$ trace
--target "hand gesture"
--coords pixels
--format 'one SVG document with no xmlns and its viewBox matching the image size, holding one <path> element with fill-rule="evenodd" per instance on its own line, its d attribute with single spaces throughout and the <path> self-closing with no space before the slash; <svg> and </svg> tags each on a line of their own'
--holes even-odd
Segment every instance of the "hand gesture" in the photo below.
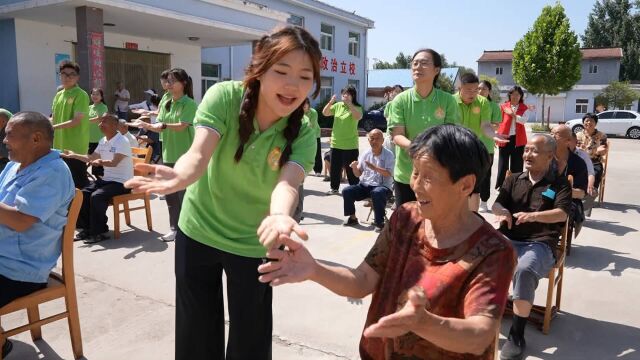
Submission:
<svg viewBox="0 0 640 360">
<path fill-rule="evenodd" d="M 266 217 L 260 225 L 257 231 L 260 243 L 269 250 L 276 248 L 283 244 L 287 241 L 291 239 L 291 233 L 294 232 L 301 238 L 305 240 L 308 239 L 308 235 L 292 217 L 281 214 L 277 215 L 273 214 Z"/>
<path fill-rule="evenodd" d="M 507 115 L 512 115 L 514 114 L 511 108 L 505 106 L 503 109 L 504 113 L 509 114 Z"/>
<path fill-rule="evenodd" d="M 516 225 L 520 225 L 520 224 L 532 222 L 536 222 L 536 213 L 534 212 L 520 212 L 513 214 L 516 219 Z"/>
<path fill-rule="evenodd" d="M 350 166 L 351 169 L 355 171 L 356 170 L 358 169 L 358 165 L 359 165 L 358 161 L 352 161 L 349 166 Z"/>
<path fill-rule="evenodd" d="M 594 185 L 589 184 L 587 190 L 587 194 L 590 196 L 595 196 L 595 192 L 596 193 Z"/>
<path fill-rule="evenodd" d="M 329 102 L 331 103 L 335 103 L 336 99 L 336 95 L 334 94 L 331 98 Z"/>
<path fill-rule="evenodd" d="M 508 230 L 512 228 L 512 217 L 511 213 L 507 210 L 505 208 L 500 214 L 496 214 L 496 221 L 499 227 L 503 223 L 501 222 L 506 222 Z"/>
<path fill-rule="evenodd" d="M 496 144 L 505 144 L 509 143 L 509 137 L 506 135 L 496 133 L 492 140 L 494 140 Z"/>
<path fill-rule="evenodd" d="M 264 283 L 270 283 L 271 286 L 276 286 L 288 283 L 302 282 L 310 278 L 313 273 L 316 264 L 315 260 L 309 252 L 300 241 L 286 237 L 282 244 L 286 246 L 286 250 L 272 249 L 267 252 L 266 256 L 271 260 L 259 266 L 257 271 L 261 274 L 258 280 Z"/>
<path fill-rule="evenodd" d="M 400 310 L 393 314 L 383 317 L 376 323 L 368 327 L 364 332 L 364 337 L 373 337 L 394 338 L 405 334 L 415 329 L 419 324 L 424 323 L 425 317 L 429 315 L 425 307 L 428 307 L 428 301 L 423 289 L 419 286 L 415 286 L 408 291 L 408 300 Z"/>
<path fill-rule="evenodd" d="M 103 166 L 103 160 L 101 159 L 97 159 L 90 162 L 91 167 L 92 166 Z"/>
<path fill-rule="evenodd" d="M 154 165 L 141 163 L 135 165 L 135 170 L 139 172 L 149 174 L 146 176 L 136 176 L 124 183 L 126 188 L 130 188 L 135 193 L 145 193 L 168 194 L 184 189 L 179 186 L 178 175 L 173 168 L 162 165 Z"/>
<path fill-rule="evenodd" d="M 69 150 L 62 150 L 64 151 L 60 152 L 60 156 L 63 158 L 73 158 L 74 155 L 76 155 L 73 151 Z"/>
<path fill-rule="evenodd" d="M 536 110 L 536 106 L 534 104 L 531 104 L 527 105 L 527 106 L 530 111 L 534 111 Z"/>
</svg>

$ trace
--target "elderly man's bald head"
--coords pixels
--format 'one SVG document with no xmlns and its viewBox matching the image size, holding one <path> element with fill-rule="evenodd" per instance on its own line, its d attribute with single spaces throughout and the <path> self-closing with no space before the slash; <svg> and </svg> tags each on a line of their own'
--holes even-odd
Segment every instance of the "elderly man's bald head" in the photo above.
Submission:
<svg viewBox="0 0 640 360">
<path fill-rule="evenodd" d="M 380 136 L 384 136 L 384 133 L 380 130 L 376 128 L 368 132 L 368 136 L 378 135 Z"/>
<path fill-rule="evenodd" d="M 40 133 L 44 140 L 49 142 L 49 145 L 53 143 L 54 131 L 53 127 L 49 119 L 39 112 L 27 111 L 23 111 L 15 114 L 10 120 L 11 124 L 27 130 L 30 134 Z"/>
</svg>

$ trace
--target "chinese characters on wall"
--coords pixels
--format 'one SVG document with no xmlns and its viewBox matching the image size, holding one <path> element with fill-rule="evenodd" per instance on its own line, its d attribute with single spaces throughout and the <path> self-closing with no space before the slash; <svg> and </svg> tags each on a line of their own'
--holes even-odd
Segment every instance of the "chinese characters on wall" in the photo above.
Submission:
<svg viewBox="0 0 640 360">
<path fill-rule="evenodd" d="M 105 58 L 104 43 L 104 37 L 103 33 L 91 32 L 88 34 L 89 40 L 89 61 L 90 65 L 91 87 L 103 88 L 105 79 L 104 62 Z"/>
<path fill-rule="evenodd" d="M 352 75 L 356 75 L 356 64 L 352 62 L 348 63 L 344 61 L 337 62 L 339 61 L 335 58 L 330 59 L 325 56 L 323 56 L 321 60 L 321 70 L 332 71 L 330 72 Z"/>
</svg>

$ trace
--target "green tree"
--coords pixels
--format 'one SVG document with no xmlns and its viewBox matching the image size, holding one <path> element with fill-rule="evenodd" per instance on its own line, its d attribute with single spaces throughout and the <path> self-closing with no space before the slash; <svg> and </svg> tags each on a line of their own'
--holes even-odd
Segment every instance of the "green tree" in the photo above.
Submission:
<svg viewBox="0 0 640 360">
<path fill-rule="evenodd" d="M 397 55 L 394 63 L 390 63 L 385 61 L 379 60 L 376 61 L 373 66 L 374 69 L 411 69 L 411 55 L 406 55 L 402 52 L 398 52 L 400 53 Z"/>
<path fill-rule="evenodd" d="M 622 47 L 623 53 L 619 76 L 620 80 L 640 80 L 640 1 L 618 0 L 599 0 L 594 5 L 589 17 L 588 23 L 585 32 L 581 37 L 585 47 Z"/>
<path fill-rule="evenodd" d="M 479 75 L 479 80 L 482 81 L 487 80 L 492 85 L 492 89 L 490 95 L 493 102 L 500 103 L 501 101 L 499 86 L 500 86 L 499 80 L 497 78 L 488 76 L 483 74 Z"/>
<path fill-rule="evenodd" d="M 440 74 L 437 81 L 436 82 L 436 87 L 446 92 L 450 93 L 454 93 L 455 91 L 453 82 L 451 78 L 450 77 L 443 74 Z"/>
<path fill-rule="evenodd" d="M 632 104 L 632 102 L 640 98 L 640 94 L 631 88 L 628 82 L 613 81 L 607 86 L 599 96 L 599 98 L 605 101 L 605 105 L 611 108 L 622 109 Z"/>
<path fill-rule="evenodd" d="M 544 114 L 545 95 L 555 95 L 561 92 L 570 90 L 575 83 L 581 78 L 580 64 L 581 56 L 577 35 L 571 30 L 569 21 L 565 14 L 564 9 L 559 2 L 552 6 L 545 6 L 541 14 L 534 23 L 532 28 L 516 43 L 513 53 L 513 74 L 515 82 L 526 88 L 530 93 L 542 95 L 542 123 L 545 124 Z M 549 118 L 545 125 L 549 126 Z"/>
</svg>

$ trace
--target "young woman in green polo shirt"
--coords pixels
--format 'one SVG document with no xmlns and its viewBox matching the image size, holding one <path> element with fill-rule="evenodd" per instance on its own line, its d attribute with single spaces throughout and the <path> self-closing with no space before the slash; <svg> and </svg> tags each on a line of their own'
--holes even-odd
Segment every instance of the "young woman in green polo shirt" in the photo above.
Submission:
<svg viewBox="0 0 640 360">
<path fill-rule="evenodd" d="M 502 115 L 500 107 L 497 102 L 493 101 L 491 97 L 492 85 L 488 80 L 481 80 L 478 87 L 479 95 L 486 97 L 489 101 L 491 109 L 491 124 L 499 124 L 502 120 Z M 493 164 L 495 149 L 495 141 L 492 146 L 486 146 L 489 153 L 490 165 L 486 174 L 482 181 L 480 190 L 481 204 L 481 210 L 488 212 L 487 202 L 490 196 L 491 170 Z M 497 129 L 497 125 L 493 126 Z"/>
<path fill-rule="evenodd" d="M 226 274 L 226 290 L 230 323 L 226 359 L 271 359 L 272 325 L 272 288 L 259 282 L 257 267 L 265 261 L 267 248 L 276 248 L 294 234 L 306 239 L 307 235 L 290 215 L 298 202 L 297 189 L 313 164 L 316 147 L 316 136 L 312 129 L 303 124 L 303 102 L 312 90 L 314 98 L 319 92 L 321 52 L 317 41 L 306 30 L 296 27 L 286 27 L 262 38 L 257 42 L 243 82 L 230 81 L 217 83 L 207 91 L 198 109 L 195 120 L 196 132 L 193 144 L 172 168 L 158 165 L 140 165 L 139 169 L 151 172 L 152 176 L 135 178 L 125 184 L 136 191 L 169 194 L 187 188 L 176 241 L 176 359 L 225 359 L 225 334 L 222 271 Z"/>
<path fill-rule="evenodd" d="M 349 164 L 358 159 L 359 154 L 358 145 L 359 145 L 357 124 L 364 114 L 361 106 L 357 101 L 357 94 L 356 89 L 352 86 L 348 86 L 341 90 L 341 101 L 336 103 L 336 96 L 334 95 L 326 105 L 323 110 L 323 115 L 334 117 L 331 139 L 331 156 L 330 179 L 330 188 L 328 195 L 339 194 L 339 187 L 343 168 L 346 172 L 349 184 L 354 185 L 358 183 L 359 179 L 355 175 Z"/>
<path fill-rule="evenodd" d="M 442 65 L 442 59 L 438 52 L 431 49 L 420 49 L 413 54 L 411 65 L 414 87 L 397 95 L 393 101 L 387 104 L 389 108 L 388 126 L 391 130 L 393 141 L 397 146 L 396 161 L 394 171 L 394 191 L 397 208 L 405 202 L 416 200 L 415 195 L 409 185 L 411 174 L 413 170 L 413 163 L 407 151 L 413 139 L 427 129 L 445 123 L 460 123 L 457 103 L 452 95 L 435 87 Z"/>
<path fill-rule="evenodd" d="M 192 80 L 185 70 L 180 68 L 172 68 L 167 74 L 168 96 L 161 102 L 156 123 L 152 124 L 139 121 L 135 124 L 142 128 L 160 133 L 160 138 L 162 142 L 162 155 L 164 164 L 169 167 L 173 167 L 180 156 L 187 152 L 193 141 L 195 132 L 192 126 L 196 112 L 197 105 L 193 99 L 193 93 Z M 174 241 L 177 233 L 178 223 L 185 191 L 181 190 L 165 196 L 169 213 L 170 232 L 160 237 L 164 241 Z"/>
<path fill-rule="evenodd" d="M 89 145 L 87 154 L 93 153 L 102 137 L 104 136 L 98 125 L 102 116 L 109 111 L 104 101 L 103 89 L 98 88 L 94 88 L 91 90 L 90 97 L 92 103 L 89 107 L 88 117 L 90 124 Z M 96 176 L 102 176 L 104 172 L 103 167 L 92 166 L 92 174 Z"/>
</svg>

